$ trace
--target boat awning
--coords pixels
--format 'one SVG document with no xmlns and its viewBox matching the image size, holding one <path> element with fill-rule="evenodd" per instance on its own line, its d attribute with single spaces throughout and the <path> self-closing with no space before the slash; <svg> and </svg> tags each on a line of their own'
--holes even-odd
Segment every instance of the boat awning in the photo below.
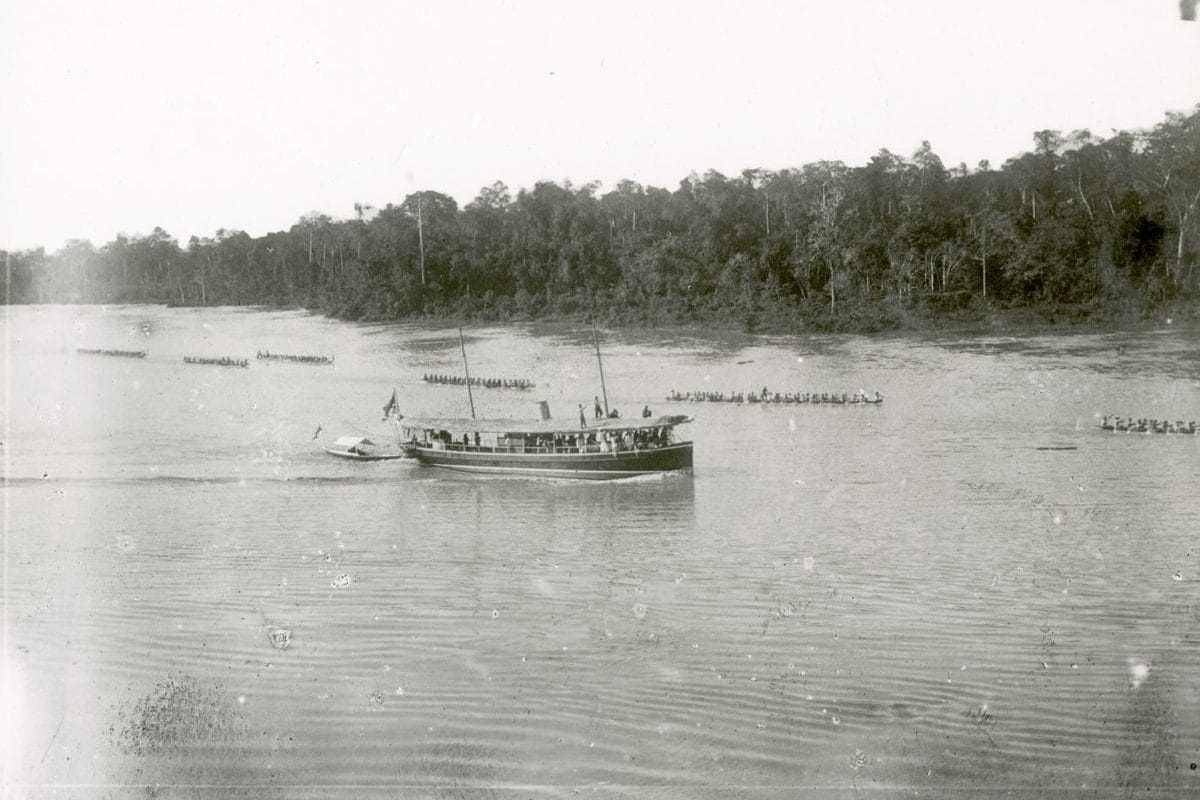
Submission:
<svg viewBox="0 0 1200 800">
<path fill-rule="evenodd" d="M 649 418 L 636 417 L 628 419 L 620 418 L 588 419 L 586 427 L 582 427 L 568 419 L 535 420 L 447 418 L 428 418 L 408 417 L 400 422 L 401 426 L 409 429 L 430 430 L 443 430 L 457 432 L 503 433 L 558 433 L 573 434 L 600 431 L 627 431 L 671 427 L 693 421 L 692 417 L 684 415 L 663 415 Z"/>
<path fill-rule="evenodd" d="M 336 446 L 348 449 L 362 445 L 371 445 L 375 444 L 365 437 L 349 436 L 343 436 L 338 438 L 335 442 Z"/>
</svg>

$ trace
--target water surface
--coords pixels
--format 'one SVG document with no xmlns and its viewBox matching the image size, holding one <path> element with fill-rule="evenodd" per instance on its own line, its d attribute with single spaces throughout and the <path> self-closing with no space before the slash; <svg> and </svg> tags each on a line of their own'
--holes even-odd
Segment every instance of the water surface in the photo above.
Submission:
<svg viewBox="0 0 1200 800">
<path fill-rule="evenodd" d="M 406 414 L 467 415 L 465 390 L 422 384 L 421 374 L 461 371 L 457 330 L 341 323 L 302 313 L 130 306 L 5 308 L 5 784 L 10 796 L 483 797 L 745 797 L 1180 796 L 1200 788 L 1200 558 L 1200 437 L 1104 434 L 1098 415 L 1200 419 L 1200 344 L 1186 332 L 1015 337 L 759 337 L 686 330 L 604 333 L 608 401 L 630 417 L 642 407 L 694 413 L 695 473 L 604 484 L 451 475 L 402 462 L 345 463 L 319 449 L 348 432 L 388 440 L 380 411 L 395 387 Z M 538 399 L 569 420 L 600 391 L 589 328 L 539 325 L 467 330 L 472 375 L 534 379 L 532 392 L 476 390 L 479 415 L 534 418 Z M 746 391 L 764 386 L 783 392 L 882 392 L 882 407 L 668 405 L 670 390 Z M 336 356 L 332 366 L 255 361 L 255 350 Z M 182 356 L 251 358 L 250 369 L 184 365 Z M 78 355 L 75 348 L 147 349 L 145 360 Z"/>
</svg>

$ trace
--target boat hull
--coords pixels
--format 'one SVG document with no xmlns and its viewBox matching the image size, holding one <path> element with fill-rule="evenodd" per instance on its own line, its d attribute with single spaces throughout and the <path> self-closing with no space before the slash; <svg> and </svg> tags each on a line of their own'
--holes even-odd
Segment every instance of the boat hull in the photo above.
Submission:
<svg viewBox="0 0 1200 800">
<path fill-rule="evenodd" d="M 406 457 L 404 453 L 365 454 L 358 454 L 326 447 L 324 447 L 325 452 L 333 456 L 344 459 L 354 461 L 379 461 L 399 459 Z"/>
<path fill-rule="evenodd" d="M 489 448 L 473 449 L 440 449 L 424 446 L 408 447 L 409 453 L 423 465 L 467 473 L 540 476 L 544 477 L 595 480 L 612 480 L 689 469 L 693 466 L 693 449 L 691 441 L 665 447 L 611 452 L 563 453 L 515 452 Z"/>
</svg>

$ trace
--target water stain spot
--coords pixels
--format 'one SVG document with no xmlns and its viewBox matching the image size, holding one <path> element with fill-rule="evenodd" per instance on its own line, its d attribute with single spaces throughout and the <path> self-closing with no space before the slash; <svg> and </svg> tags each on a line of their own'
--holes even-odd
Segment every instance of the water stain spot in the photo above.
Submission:
<svg viewBox="0 0 1200 800">
<path fill-rule="evenodd" d="M 287 649 L 290 645 L 291 637 L 291 630 L 286 628 L 275 626 L 269 626 L 267 632 L 269 641 L 272 647 L 279 650 Z"/>
<path fill-rule="evenodd" d="M 832 507 L 837 501 L 841 493 L 845 490 L 846 486 L 845 484 L 837 484 L 833 489 L 828 492 L 822 501 L 822 506 L 826 508 Z"/>
<path fill-rule="evenodd" d="M 334 578 L 331 582 L 331 586 L 334 588 L 342 588 L 349 587 L 352 582 L 351 576 L 345 573 L 341 573 Z"/>
<path fill-rule="evenodd" d="M 647 611 L 645 604 L 638 603 L 633 606 L 633 613 L 636 618 L 640 620 L 645 618 Z"/>
<path fill-rule="evenodd" d="M 189 675 L 174 675 L 159 683 L 131 707 L 118 709 L 117 724 L 109 727 L 119 748 L 127 753 L 138 755 L 170 753 L 199 745 L 227 744 L 238 740 L 248 732 L 248 726 L 236 704 L 232 702 L 220 684 L 205 682 Z M 244 697 L 238 697 L 238 703 L 244 703 Z"/>
<path fill-rule="evenodd" d="M 985 703 L 967 710 L 963 715 L 970 721 L 981 726 L 991 726 L 995 724 L 995 719 L 988 709 L 988 705 Z"/>
<path fill-rule="evenodd" d="M 1130 684 L 1132 688 L 1136 689 L 1140 687 L 1142 683 L 1146 681 L 1151 670 L 1151 665 L 1148 663 L 1140 662 L 1130 659 L 1129 664 Z"/>
</svg>

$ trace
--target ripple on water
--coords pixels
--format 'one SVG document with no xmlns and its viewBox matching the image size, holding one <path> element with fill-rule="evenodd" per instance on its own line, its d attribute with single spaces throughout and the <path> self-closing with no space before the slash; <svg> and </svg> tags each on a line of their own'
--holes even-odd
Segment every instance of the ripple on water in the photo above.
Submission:
<svg viewBox="0 0 1200 800">
<path fill-rule="evenodd" d="M 612 485 L 465 478 L 405 465 L 344 465 L 318 452 L 313 430 L 389 435 L 374 422 L 395 385 L 408 411 L 467 414 L 465 395 L 419 383 L 420 372 L 457 370 L 457 337 L 410 327 L 345 325 L 305 315 L 130 308 L 70 310 L 114 335 L 149 321 L 156 345 L 136 376 L 66 357 L 40 381 L 15 387 L 6 489 L 9 635 L 22 668 L 60 695 L 101 705 L 58 726 L 60 708 L 46 701 L 31 709 L 29 773 L 98 782 L 77 763 L 131 785 L 260 787 L 260 795 L 325 796 L 330 787 L 386 787 L 411 796 L 563 794 L 568 786 L 634 796 L 732 796 L 748 793 L 847 795 L 869 786 L 944 798 L 998 786 L 1029 797 L 1066 789 L 1115 796 L 1149 786 L 1163 796 L 1187 793 L 1200 727 L 1192 567 L 1199 506 L 1194 440 L 1092 435 L 1093 414 L 1200 402 L 1178 364 L 1200 363 L 1187 336 L 1139 338 L 1140 364 L 1111 358 L 1109 337 L 1039 337 L 1027 343 L 839 337 L 637 336 L 605 353 L 609 392 L 623 407 L 657 406 L 671 388 L 772 386 L 784 391 L 876 387 L 889 398 L 879 409 L 694 407 L 695 473 Z M 558 413 L 595 393 L 582 384 L 595 371 L 590 335 L 497 327 L 470 344 L 479 374 L 529 373 Z M 337 355 L 337 370 L 187 371 L 166 358 L 194 343 L 201 322 L 234 341 Z M 25 342 L 66 341 L 51 309 L 26 318 L 9 310 Z M 128 746 L 95 744 L 85 722 L 107 711 Z M 489 414 L 536 414 L 529 398 L 488 395 Z M 183 707 L 207 716 L 229 737 L 214 739 Z M 31 370 L 39 352 L 15 349 L 13 370 Z M 1033 449 L 1050 442 L 1079 449 L 1050 455 Z"/>
</svg>

